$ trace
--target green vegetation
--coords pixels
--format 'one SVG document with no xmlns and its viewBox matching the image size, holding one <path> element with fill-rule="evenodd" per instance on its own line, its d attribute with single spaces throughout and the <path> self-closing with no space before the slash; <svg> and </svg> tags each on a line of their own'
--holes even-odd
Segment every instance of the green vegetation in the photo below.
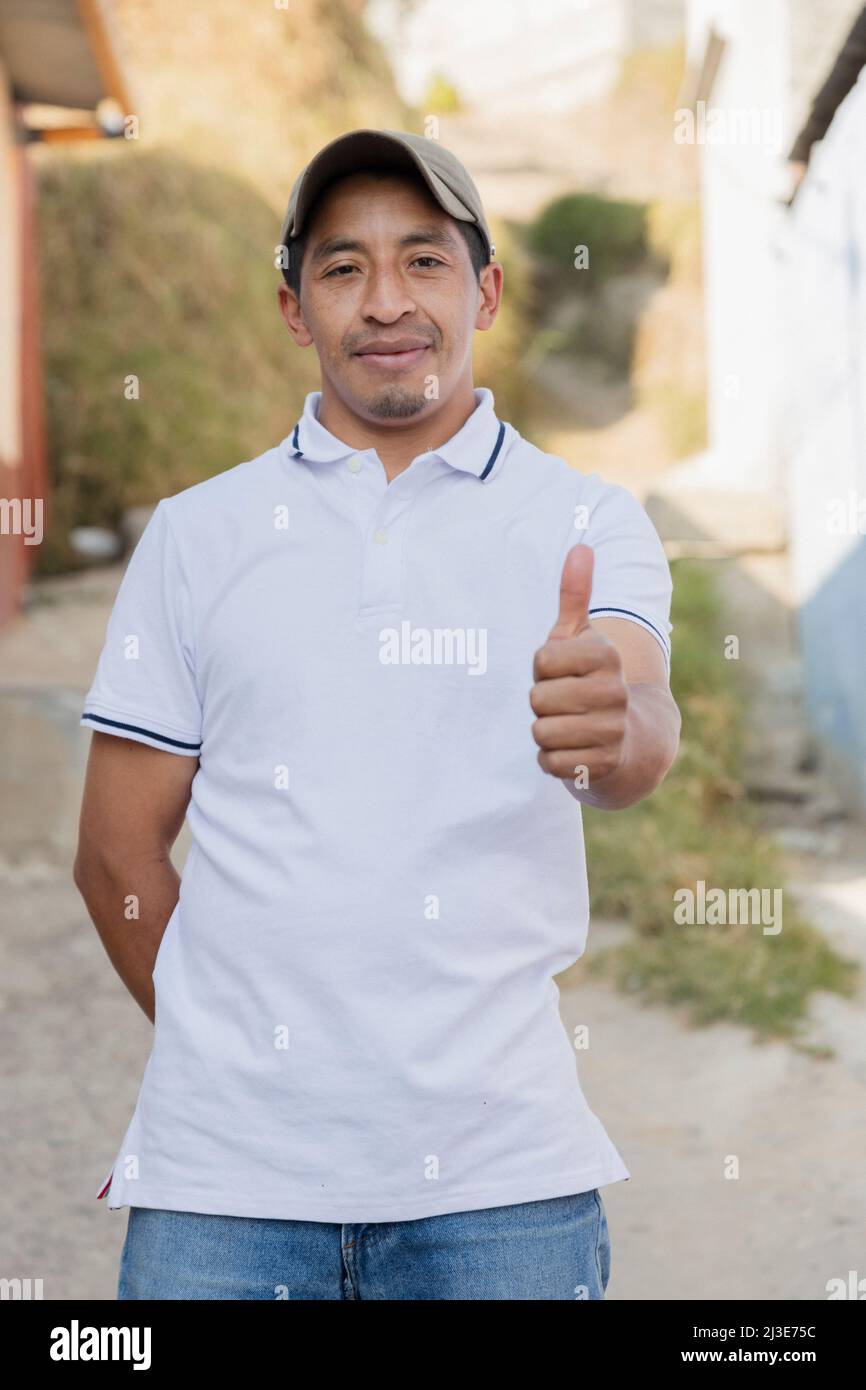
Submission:
<svg viewBox="0 0 866 1390">
<path fill-rule="evenodd" d="M 609 199 L 585 192 L 560 197 L 546 206 L 525 233 L 525 247 L 537 258 L 531 316 L 539 326 L 527 359 L 532 362 L 548 357 L 567 363 L 579 377 L 582 361 L 591 361 L 594 371 L 602 364 L 611 380 L 628 379 L 633 407 L 655 421 L 658 441 L 670 462 L 699 451 L 707 443 L 702 310 L 701 233 L 698 203 L 688 198 L 661 198 L 646 202 Z M 588 264 L 583 269 L 574 248 L 588 247 Z M 587 452 L 575 440 L 575 460 Z M 597 451 L 598 439 L 594 435 L 591 448 Z"/>
<path fill-rule="evenodd" d="M 528 231 L 528 245 L 530 250 L 570 277 L 571 288 L 580 291 L 595 287 L 600 281 L 637 266 L 646 260 L 649 253 L 646 205 L 638 202 L 613 200 L 590 193 L 574 193 L 555 199 L 544 208 Z M 574 269 L 575 247 L 588 247 L 588 270 L 577 273 Z"/>
<path fill-rule="evenodd" d="M 279 237 L 278 220 L 258 194 L 235 175 L 193 165 L 170 152 L 142 153 L 123 148 L 121 156 L 88 161 L 58 160 L 43 171 L 40 202 L 40 239 L 49 459 L 52 475 L 51 526 L 40 556 L 43 574 L 74 565 L 67 543 L 68 528 L 77 524 L 116 525 L 125 506 L 153 502 L 246 459 L 284 437 L 315 377 L 313 360 L 292 346 L 277 314 L 273 249 Z M 134 377 L 140 398 L 126 398 Z"/>
<path fill-rule="evenodd" d="M 602 916 L 627 918 L 636 930 L 629 943 L 591 956 L 587 969 L 649 999 L 687 1006 L 695 1024 L 724 1019 L 753 1028 L 759 1036 L 796 1036 L 813 990 L 852 993 L 859 967 L 839 955 L 800 915 L 789 893 L 783 899 L 782 931 L 766 936 L 759 925 L 676 925 L 674 893 L 703 879 L 708 888 L 775 888 L 784 886 L 778 852 L 769 837 L 761 832 L 754 807 L 747 801 L 739 776 L 743 744 L 742 704 L 736 688 L 732 663 L 724 659 L 717 600 L 706 562 L 679 561 L 672 564 L 674 578 L 672 687 L 683 716 L 681 751 L 672 771 L 653 796 L 633 808 L 615 813 L 584 811 L 592 911 Z"/>
</svg>

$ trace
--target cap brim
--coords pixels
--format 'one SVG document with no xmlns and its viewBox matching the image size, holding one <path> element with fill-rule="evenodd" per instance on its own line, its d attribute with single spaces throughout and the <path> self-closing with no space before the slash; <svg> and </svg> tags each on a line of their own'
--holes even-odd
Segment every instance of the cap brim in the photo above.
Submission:
<svg viewBox="0 0 866 1390">
<path fill-rule="evenodd" d="M 313 203 L 326 184 L 334 178 L 370 166 L 395 165 L 417 170 L 436 201 L 452 217 L 478 225 L 475 216 L 451 191 L 439 176 L 428 167 L 417 152 L 397 136 L 373 129 L 364 129 L 338 137 L 319 152 L 302 173 L 291 226 L 288 211 L 281 230 L 282 244 L 302 231 Z"/>
</svg>

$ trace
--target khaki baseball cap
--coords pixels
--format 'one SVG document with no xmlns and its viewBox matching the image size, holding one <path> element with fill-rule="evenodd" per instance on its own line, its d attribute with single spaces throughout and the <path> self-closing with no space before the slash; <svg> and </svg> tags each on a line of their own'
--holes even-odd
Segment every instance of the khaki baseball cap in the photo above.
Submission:
<svg viewBox="0 0 866 1390">
<path fill-rule="evenodd" d="M 358 129 L 338 137 L 322 148 L 300 173 L 294 183 L 281 230 L 280 243 L 285 246 L 302 231 L 313 202 L 328 182 L 339 175 L 348 174 L 369 165 L 395 165 L 417 170 L 438 203 L 452 218 L 476 224 L 492 261 L 495 249 L 485 217 L 479 193 L 468 172 L 456 156 L 433 139 L 399 131 L 368 129 Z"/>
</svg>

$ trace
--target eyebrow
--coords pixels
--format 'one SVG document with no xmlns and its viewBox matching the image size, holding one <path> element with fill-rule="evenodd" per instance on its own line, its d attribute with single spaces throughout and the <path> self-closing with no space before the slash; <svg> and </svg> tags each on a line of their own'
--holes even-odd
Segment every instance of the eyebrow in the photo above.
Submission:
<svg viewBox="0 0 866 1390">
<path fill-rule="evenodd" d="M 451 249 L 456 248 L 457 242 L 451 233 L 439 227 L 432 226 L 416 228 L 400 238 L 399 245 L 403 247 L 422 244 L 432 244 Z M 325 239 L 314 251 L 311 258 L 313 262 L 319 262 L 336 253 L 343 252 L 364 251 L 368 248 L 365 243 L 357 239 L 345 236 L 338 235 Z"/>
</svg>

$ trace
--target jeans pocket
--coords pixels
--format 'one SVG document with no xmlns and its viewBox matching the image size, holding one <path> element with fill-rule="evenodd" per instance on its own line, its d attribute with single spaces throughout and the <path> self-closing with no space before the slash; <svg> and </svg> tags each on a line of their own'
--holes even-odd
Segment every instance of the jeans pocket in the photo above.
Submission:
<svg viewBox="0 0 866 1390">
<path fill-rule="evenodd" d="M 610 1237 L 606 1215 L 599 1190 L 595 1189 L 595 1197 L 598 1209 L 598 1221 L 596 1243 L 596 1259 L 601 1289 L 603 1297 L 608 1285 L 610 1275 L 611 1253 Z"/>
</svg>

